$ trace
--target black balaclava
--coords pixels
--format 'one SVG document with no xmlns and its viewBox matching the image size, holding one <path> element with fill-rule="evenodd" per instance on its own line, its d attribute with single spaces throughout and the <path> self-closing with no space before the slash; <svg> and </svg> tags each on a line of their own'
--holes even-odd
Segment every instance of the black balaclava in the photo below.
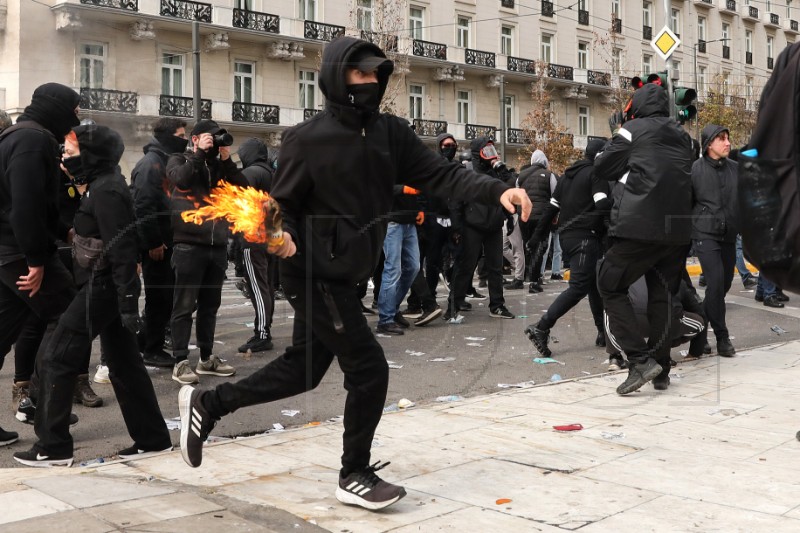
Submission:
<svg viewBox="0 0 800 533">
<path fill-rule="evenodd" d="M 349 101 L 352 106 L 360 110 L 367 111 L 373 111 L 377 110 L 381 100 L 381 89 L 379 83 L 373 81 L 372 83 L 354 84 L 350 84 L 346 85 Z"/>
<path fill-rule="evenodd" d="M 68 87 L 58 83 L 47 83 L 37 87 L 33 94 L 30 105 L 26 107 L 18 121 L 30 120 L 36 122 L 51 132 L 59 142 L 63 142 L 64 137 L 75 127 L 79 125 L 80 121 L 75 113 L 75 109 L 80 103 L 80 95 Z"/>
<path fill-rule="evenodd" d="M 155 139 L 165 148 L 167 152 L 172 154 L 177 153 L 184 153 L 188 144 L 188 139 L 175 136 L 173 133 L 163 132 L 159 132 L 154 134 Z"/>
<path fill-rule="evenodd" d="M 447 133 L 441 133 L 436 138 L 439 151 L 444 157 L 452 162 L 457 152 L 457 145 L 454 144 L 452 147 L 443 147 L 442 144 L 446 139 L 451 139 L 455 141 L 454 135 Z"/>
</svg>

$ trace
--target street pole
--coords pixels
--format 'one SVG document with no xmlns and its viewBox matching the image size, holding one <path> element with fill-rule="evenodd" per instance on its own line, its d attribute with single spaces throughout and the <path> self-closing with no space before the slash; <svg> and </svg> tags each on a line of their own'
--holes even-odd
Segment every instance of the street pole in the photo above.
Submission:
<svg viewBox="0 0 800 533">
<path fill-rule="evenodd" d="M 701 93 L 701 88 L 699 87 L 698 80 L 697 52 L 698 50 L 699 42 L 695 42 L 693 46 L 693 58 L 694 80 L 695 90 L 697 91 L 698 97 Z M 700 138 L 699 125 L 699 121 L 698 117 L 695 117 L 695 137 L 699 143 Z"/>
<path fill-rule="evenodd" d="M 506 139 L 506 130 L 507 126 L 506 121 L 505 106 L 504 75 L 499 76 L 500 81 L 499 85 L 500 103 L 500 123 L 499 156 L 501 161 L 505 161 L 504 155 L 504 151 Z"/>
<path fill-rule="evenodd" d="M 201 96 L 200 73 L 200 38 L 199 31 L 200 25 L 198 21 L 192 21 L 192 32 L 193 64 L 193 97 L 194 117 L 196 123 L 201 119 Z"/>
<path fill-rule="evenodd" d="M 674 92 L 668 87 L 669 104 L 670 110 L 670 116 L 676 120 L 675 111 Z M 664 0 L 663 2 L 665 17 L 665 25 L 669 28 L 671 0 Z M 666 67 L 668 86 L 671 84 L 671 54 L 665 61 Z"/>
</svg>

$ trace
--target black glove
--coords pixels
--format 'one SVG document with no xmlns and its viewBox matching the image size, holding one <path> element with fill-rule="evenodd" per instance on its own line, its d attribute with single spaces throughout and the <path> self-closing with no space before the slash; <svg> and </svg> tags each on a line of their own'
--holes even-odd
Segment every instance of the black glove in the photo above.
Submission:
<svg viewBox="0 0 800 533">
<path fill-rule="evenodd" d="M 609 118 L 608 122 L 612 135 L 612 136 L 616 134 L 625 122 L 625 118 L 622 111 L 614 111 Z"/>
<path fill-rule="evenodd" d="M 132 295 L 120 296 L 119 299 L 119 308 L 121 321 L 125 327 L 133 333 L 137 334 L 141 328 L 141 320 L 138 311 L 138 298 L 131 294 Z"/>
<path fill-rule="evenodd" d="M 141 329 L 142 325 L 142 321 L 138 313 L 121 313 L 120 316 L 123 325 L 130 331 L 135 335 L 138 334 Z"/>
<path fill-rule="evenodd" d="M 497 158 L 492 164 L 493 169 L 498 171 L 506 167 L 505 163 L 501 161 Z"/>
</svg>

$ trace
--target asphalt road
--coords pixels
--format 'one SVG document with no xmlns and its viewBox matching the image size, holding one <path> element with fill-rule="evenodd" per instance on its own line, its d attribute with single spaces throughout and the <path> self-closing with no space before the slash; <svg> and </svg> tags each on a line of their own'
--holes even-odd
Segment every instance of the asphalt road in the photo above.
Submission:
<svg viewBox="0 0 800 533">
<path fill-rule="evenodd" d="M 467 397 L 499 391 L 498 385 L 534 381 L 538 384 L 548 382 L 555 373 L 566 379 L 605 372 L 607 357 L 603 349 L 593 346 L 596 333 L 586 301 L 581 303 L 560 321 L 552 331 L 558 342 L 551 342 L 552 357 L 565 364 L 535 364 L 532 359 L 538 356 L 523 332 L 526 325 L 537 320 L 557 294 L 567 286 L 565 282 L 546 283 L 544 294 L 528 295 L 527 289 L 506 292 L 507 307 L 519 317 L 511 321 L 488 316 L 488 300 L 472 302 L 475 310 L 464 314 L 466 319 L 463 324 L 449 325 L 440 320 L 423 328 L 413 328 L 402 337 L 380 337 L 387 359 L 401 368 L 391 368 L 387 406 L 405 398 L 417 403 L 433 402 L 439 396 L 459 395 Z M 316 391 L 266 405 L 245 408 L 222 419 L 212 434 L 227 437 L 260 433 L 272 429 L 275 423 L 289 428 L 342 415 L 345 396 L 342 375 L 335 363 Z M 248 375 L 279 355 L 290 339 L 293 311 L 284 300 L 277 303 L 273 329 L 276 349 L 248 358 L 236 352 L 236 348 L 251 335 L 252 308 L 230 282 L 225 283 L 217 331 L 217 353 L 237 369 L 237 377 Z M 800 338 L 800 296 L 794 297 L 784 310 L 771 310 L 753 301 L 753 291 L 745 291 L 737 278 L 728 297 L 728 322 L 734 345 L 740 349 Z M 76 463 L 114 457 L 116 451 L 131 444 L 110 385 L 94 384 L 95 391 L 105 400 L 104 407 L 90 409 L 77 404 L 73 410 L 81 419 L 73 429 Z M 16 465 L 11 456 L 14 451 L 27 449 L 35 439 L 33 427 L 15 421 L 11 409 L 11 389 L 13 361 L 10 355 L 0 374 L 0 383 L 5 383 L 6 406 L 0 420 L 1 427 L 20 432 L 20 441 L 0 452 L 0 468 Z M 172 380 L 170 370 L 152 369 L 151 374 L 164 417 L 168 420 L 178 416 L 177 395 L 180 386 Z M 211 387 L 227 379 L 202 375 L 201 387 Z M 95 342 L 91 371 L 99 360 L 99 347 Z M 787 332 L 779 336 L 769 329 L 776 324 Z M 683 347 L 673 350 L 673 358 L 680 360 Z M 195 363 L 200 354 L 194 349 L 189 360 Z M 172 430 L 173 442 L 177 445 L 180 432 Z M 292 416 L 282 414 L 287 410 L 300 412 Z M 374 325 L 378 317 L 369 317 Z"/>
</svg>

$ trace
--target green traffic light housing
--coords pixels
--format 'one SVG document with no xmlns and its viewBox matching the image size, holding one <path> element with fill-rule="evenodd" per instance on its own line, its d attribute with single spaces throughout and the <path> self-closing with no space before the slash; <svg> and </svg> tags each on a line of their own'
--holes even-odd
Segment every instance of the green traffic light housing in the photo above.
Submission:
<svg viewBox="0 0 800 533">
<path fill-rule="evenodd" d="M 641 89 L 645 84 L 652 83 L 661 86 L 666 90 L 668 90 L 668 78 L 666 72 L 659 72 L 657 73 L 652 73 L 648 75 L 636 76 L 632 78 L 630 83 L 634 90 Z"/>
<path fill-rule="evenodd" d="M 677 87 L 674 92 L 674 97 L 676 109 L 675 110 L 676 120 L 682 124 L 692 120 L 697 116 L 697 109 L 694 104 L 697 97 L 696 89 L 684 87 Z"/>
</svg>

